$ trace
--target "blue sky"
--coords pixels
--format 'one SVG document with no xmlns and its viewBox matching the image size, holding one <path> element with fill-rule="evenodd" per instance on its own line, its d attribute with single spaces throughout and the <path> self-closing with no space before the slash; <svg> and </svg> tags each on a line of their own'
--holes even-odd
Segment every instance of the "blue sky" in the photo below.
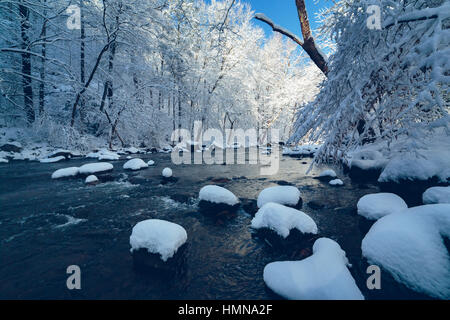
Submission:
<svg viewBox="0 0 450 320">
<path fill-rule="evenodd" d="M 301 37 L 301 30 L 298 18 L 297 9 L 296 10 L 295 0 L 241 0 L 241 2 L 248 2 L 256 13 L 263 13 L 270 18 L 277 24 L 287 29 Z M 332 5 L 332 0 L 305 0 L 311 27 L 314 31 L 318 25 L 315 19 L 315 13 L 321 9 Z M 272 29 L 263 23 L 258 21 L 254 22 L 263 28 L 268 36 L 272 34 Z"/>
</svg>

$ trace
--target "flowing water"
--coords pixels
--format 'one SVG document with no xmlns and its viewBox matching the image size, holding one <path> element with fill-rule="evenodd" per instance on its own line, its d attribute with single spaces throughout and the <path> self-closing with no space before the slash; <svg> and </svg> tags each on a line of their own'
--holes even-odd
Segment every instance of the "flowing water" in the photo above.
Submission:
<svg viewBox="0 0 450 320">
<path fill-rule="evenodd" d="M 351 271 L 360 289 L 368 299 L 397 299 L 423 298 L 393 281 L 387 273 L 382 273 L 382 290 L 378 292 L 367 291 L 366 285 L 368 265 L 361 256 L 361 241 L 367 231 L 367 225 L 356 215 L 356 203 L 361 196 L 378 191 L 377 186 L 355 184 L 344 177 L 345 187 L 333 187 L 314 178 L 319 168 L 307 173 L 312 159 L 281 158 L 279 174 L 262 178 L 258 165 L 186 165 L 174 166 L 168 154 L 152 154 L 141 158 L 156 160 L 156 166 L 137 172 L 125 172 L 122 168 L 124 161 L 113 162 L 112 181 L 95 186 L 86 186 L 82 178 L 55 181 L 51 179 L 52 172 L 61 168 L 81 165 L 92 161 L 81 159 L 55 164 L 42 164 L 35 162 L 14 162 L 0 165 L 0 298 L 5 299 L 277 299 L 278 297 L 265 287 L 262 274 L 265 265 L 273 261 L 288 260 L 293 257 L 287 252 L 279 252 L 260 239 L 253 236 L 250 226 L 252 217 L 241 208 L 235 219 L 219 223 L 200 213 L 197 206 L 198 191 L 205 185 L 219 183 L 241 198 L 256 199 L 260 191 L 268 187 L 288 184 L 296 186 L 301 190 L 304 203 L 303 210 L 316 221 L 321 236 L 335 239 L 346 252 L 352 266 Z M 185 272 L 176 276 L 167 276 L 157 272 L 145 273 L 135 272 L 128 239 L 133 226 L 140 221 L 152 218 L 163 219 L 182 225 L 188 233 Z M 66 286 L 66 268 L 71 265 L 80 265 L 82 290 L 69 291 Z M 161 184 L 161 170 L 170 166 L 179 182 L 166 184 Z"/>
</svg>

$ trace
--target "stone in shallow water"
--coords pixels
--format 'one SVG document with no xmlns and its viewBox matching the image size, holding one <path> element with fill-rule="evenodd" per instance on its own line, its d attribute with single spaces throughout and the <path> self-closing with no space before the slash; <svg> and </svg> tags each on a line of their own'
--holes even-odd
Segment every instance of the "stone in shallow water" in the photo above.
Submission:
<svg viewBox="0 0 450 320">
<path fill-rule="evenodd" d="M 150 253 L 145 249 L 141 249 L 137 250 L 132 253 L 133 259 L 133 265 L 135 270 L 139 272 L 152 272 L 156 271 L 161 272 L 166 272 L 171 274 L 176 273 L 183 273 L 186 263 L 186 254 L 188 245 L 185 242 L 177 251 L 172 258 L 170 258 L 166 261 L 162 260 L 160 254 Z"/>
</svg>

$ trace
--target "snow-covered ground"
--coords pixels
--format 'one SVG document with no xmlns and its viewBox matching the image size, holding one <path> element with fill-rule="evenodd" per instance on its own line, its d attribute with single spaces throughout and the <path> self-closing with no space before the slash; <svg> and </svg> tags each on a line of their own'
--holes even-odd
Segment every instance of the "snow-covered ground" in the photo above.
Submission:
<svg viewBox="0 0 450 320">
<path fill-rule="evenodd" d="M 264 270 L 264 280 L 268 287 L 281 296 L 288 299 L 297 300 L 363 300 L 364 298 L 355 281 L 347 268 L 348 264 L 348 260 L 346 254 L 336 242 L 327 238 L 321 238 L 314 243 L 312 256 L 300 261 L 273 262 L 267 265 Z"/>
<path fill-rule="evenodd" d="M 135 225 L 132 231 L 130 238 L 131 252 L 141 249 L 146 249 L 149 253 L 160 254 L 161 258 L 164 262 L 173 257 L 177 251 L 187 240 L 187 231 L 181 226 L 167 221 L 155 219 L 143 221 Z"/>
<path fill-rule="evenodd" d="M 357 206 L 358 214 L 370 220 L 377 220 L 387 215 L 395 213 L 400 212 L 408 208 L 408 207 L 404 200 L 398 196 L 394 194 L 390 193 L 378 193 L 376 194 L 370 194 L 363 197 L 359 200 Z"/>
<path fill-rule="evenodd" d="M 317 234 L 318 230 L 317 226 L 313 219 L 304 212 L 276 203 L 271 202 L 264 205 L 256 214 L 251 223 L 252 228 L 257 229 L 267 228 L 275 232 L 281 237 L 286 238 L 289 236 L 291 230 L 296 229 L 302 233 Z"/>
<path fill-rule="evenodd" d="M 202 188 L 199 193 L 199 200 L 206 201 L 217 204 L 225 204 L 230 206 L 234 206 L 239 203 L 239 199 L 230 191 L 222 187 L 213 185 L 209 185 Z"/>
<path fill-rule="evenodd" d="M 423 203 L 426 204 L 450 203 L 450 187 L 432 187 L 425 191 L 423 195 Z"/>
<path fill-rule="evenodd" d="M 386 216 L 376 222 L 362 241 L 362 252 L 369 262 L 382 267 L 390 273 L 399 282 L 418 292 L 422 292 L 436 298 L 450 299 L 450 257 L 442 237 L 450 238 L 450 204 L 437 204 L 416 207 Z"/>
<path fill-rule="evenodd" d="M 284 205 L 295 206 L 299 203 L 301 194 L 300 190 L 298 188 L 291 186 L 278 186 L 274 187 L 267 188 L 260 192 L 257 202 L 258 208 L 262 208 L 266 204 L 272 202 L 278 203 Z"/>
</svg>

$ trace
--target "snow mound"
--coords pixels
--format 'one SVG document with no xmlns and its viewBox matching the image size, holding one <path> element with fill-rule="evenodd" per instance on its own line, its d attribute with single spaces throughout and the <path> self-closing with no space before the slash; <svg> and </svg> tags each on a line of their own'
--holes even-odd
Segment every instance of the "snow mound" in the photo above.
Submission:
<svg viewBox="0 0 450 320">
<path fill-rule="evenodd" d="M 357 206 L 358 214 L 370 220 L 377 220 L 385 216 L 402 211 L 408 208 L 408 207 L 404 200 L 398 196 L 394 194 L 390 193 L 379 193 L 375 194 L 370 194 L 363 197 L 359 200 Z"/>
<path fill-rule="evenodd" d="M 443 237 L 450 238 L 450 204 L 435 204 L 411 208 L 399 213 L 386 216 L 376 222 L 362 241 L 362 255 L 367 258 L 370 263 L 381 266 L 390 273 L 399 282 L 404 284 L 413 290 L 424 293 L 437 298 L 450 299 L 450 258 L 446 247 L 443 241 Z"/>
<path fill-rule="evenodd" d="M 329 183 L 330 185 L 335 186 L 343 186 L 344 184 L 344 182 L 340 179 L 334 179 L 336 180 L 331 180 Z"/>
<path fill-rule="evenodd" d="M 432 187 L 425 191 L 423 195 L 423 203 L 426 204 L 450 203 L 450 187 Z"/>
<path fill-rule="evenodd" d="M 85 181 L 86 184 L 91 184 L 99 181 L 97 177 L 95 175 L 91 175 L 87 177 Z"/>
<path fill-rule="evenodd" d="M 94 158 L 100 160 L 100 161 L 104 160 L 111 161 L 115 161 L 120 160 L 120 155 L 114 152 L 104 149 L 101 150 L 93 153 L 89 153 L 86 157 L 90 158 Z"/>
<path fill-rule="evenodd" d="M 331 169 L 327 169 L 329 170 L 325 170 L 320 173 L 319 177 L 322 178 L 337 178 L 337 175 L 335 171 Z"/>
<path fill-rule="evenodd" d="M 277 203 L 267 203 L 257 212 L 251 223 L 252 228 L 257 229 L 266 228 L 272 230 L 285 239 L 289 236 L 291 229 L 296 229 L 303 233 L 317 234 L 318 230 L 317 226 L 313 219 L 303 212 Z"/>
<path fill-rule="evenodd" d="M 42 159 L 41 158 L 40 163 L 54 163 L 67 159 L 63 156 L 58 156 L 58 157 Z"/>
<path fill-rule="evenodd" d="M 96 163 L 88 164 L 84 165 L 79 168 L 79 173 L 85 175 L 89 175 L 97 173 L 105 172 L 113 170 L 113 165 L 109 163 L 104 162 L 102 163 Z"/>
<path fill-rule="evenodd" d="M 165 168 L 162 172 L 162 176 L 166 178 L 168 178 L 172 177 L 173 173 L 173 171 L 169 168 Z"/>
<path fill-rule="evenodd" d="M 132 159 L 126 162 L 123 167 L 126 170 L 134 170 L 134 171 L 146 168 L 148 168 L 148 164 L 143 161 L 142 159 L 136 158 L 134 159 Z"/>
<path fill-rule="evenodd" d="M 274 262 L 267 265 L 264 270 L 264 280 L 268 287 L 282 297 L 293 300 L 363 300 L 364 297 L 355 282 L 351 274 L 347 268 L 348 264 L 346 254 L 336 242 L 327 238 L 321 238 L 314 243 L 312 256 L 303 260 L 299 261 Z"/>
<path fill-rule="evenodd" d="M 275 186 L 277 187 L 272 187 L 264 189 L 259 195 L 257 202 L 258 208 L 262 208 L 266 204 L 272 202 L 278 203 L 284 205 L 295 206 L 299 203 L 301 194 L 299 189 L 295 187 L 291 186 Z"/>
<path fill-rule="evenodd" d="M 199 200 L 219 204 L 225 204 L 230 206 L 234 206 L 239 203 L 239 199 L 230 191 L 222 187 L 213 185 L 209 185 L 202 188 L 199 193 Z"/>
<path fill-rule="evenodd" d="M 0 163 L 9 163 L 9 161 L 7 159 L 1 158 L 0 159 Z"/>
<path fill-rule="evenodd" d="M 131 252 L 141 249 L 147 249 L 148 253 L 161 254 L 161 259 L 165 262 L 170 258 L 172 258 L 177 251 L 187 240 L 187 234 L 184 228 L 179 225 L 164 220 L 153 219 L 149 220 L 143 221 L 135 225 L 132 231 L 130 238 Z"/>
<path fill-rule="evenodd" d="M 148 161 L 147 165 L 150 166 L 154 166 L 155 165 L 155 161 L 151 160 L 149 161 Z"/>
<path fill-rule="evenodd" d="M 349 168 L 356 167 L 362 170 L 382 169 L 385 167 L 388 160 L 378 151 L 374 150 L 364 150 L 353 153 L 351 156 L 351 159 L 349 163 Z"/>
<path fill-rule="evenodd" d="M 71 168 L 66 168 L 60 169 L 56 171 L 52 174 L 52 179 L 58 179 L 67 177 L 71 177 L 76 176 L 79 174 L 79 169 L 81 168 L 75 167 L 69 167 Z"/>
<path fill-rule="evenodd" d="M 131 147 L 123 150 L 126 152 L 132 154 L 136 154 L 140 152 L 140 150 L 134 147 Z"/>
</svg>

